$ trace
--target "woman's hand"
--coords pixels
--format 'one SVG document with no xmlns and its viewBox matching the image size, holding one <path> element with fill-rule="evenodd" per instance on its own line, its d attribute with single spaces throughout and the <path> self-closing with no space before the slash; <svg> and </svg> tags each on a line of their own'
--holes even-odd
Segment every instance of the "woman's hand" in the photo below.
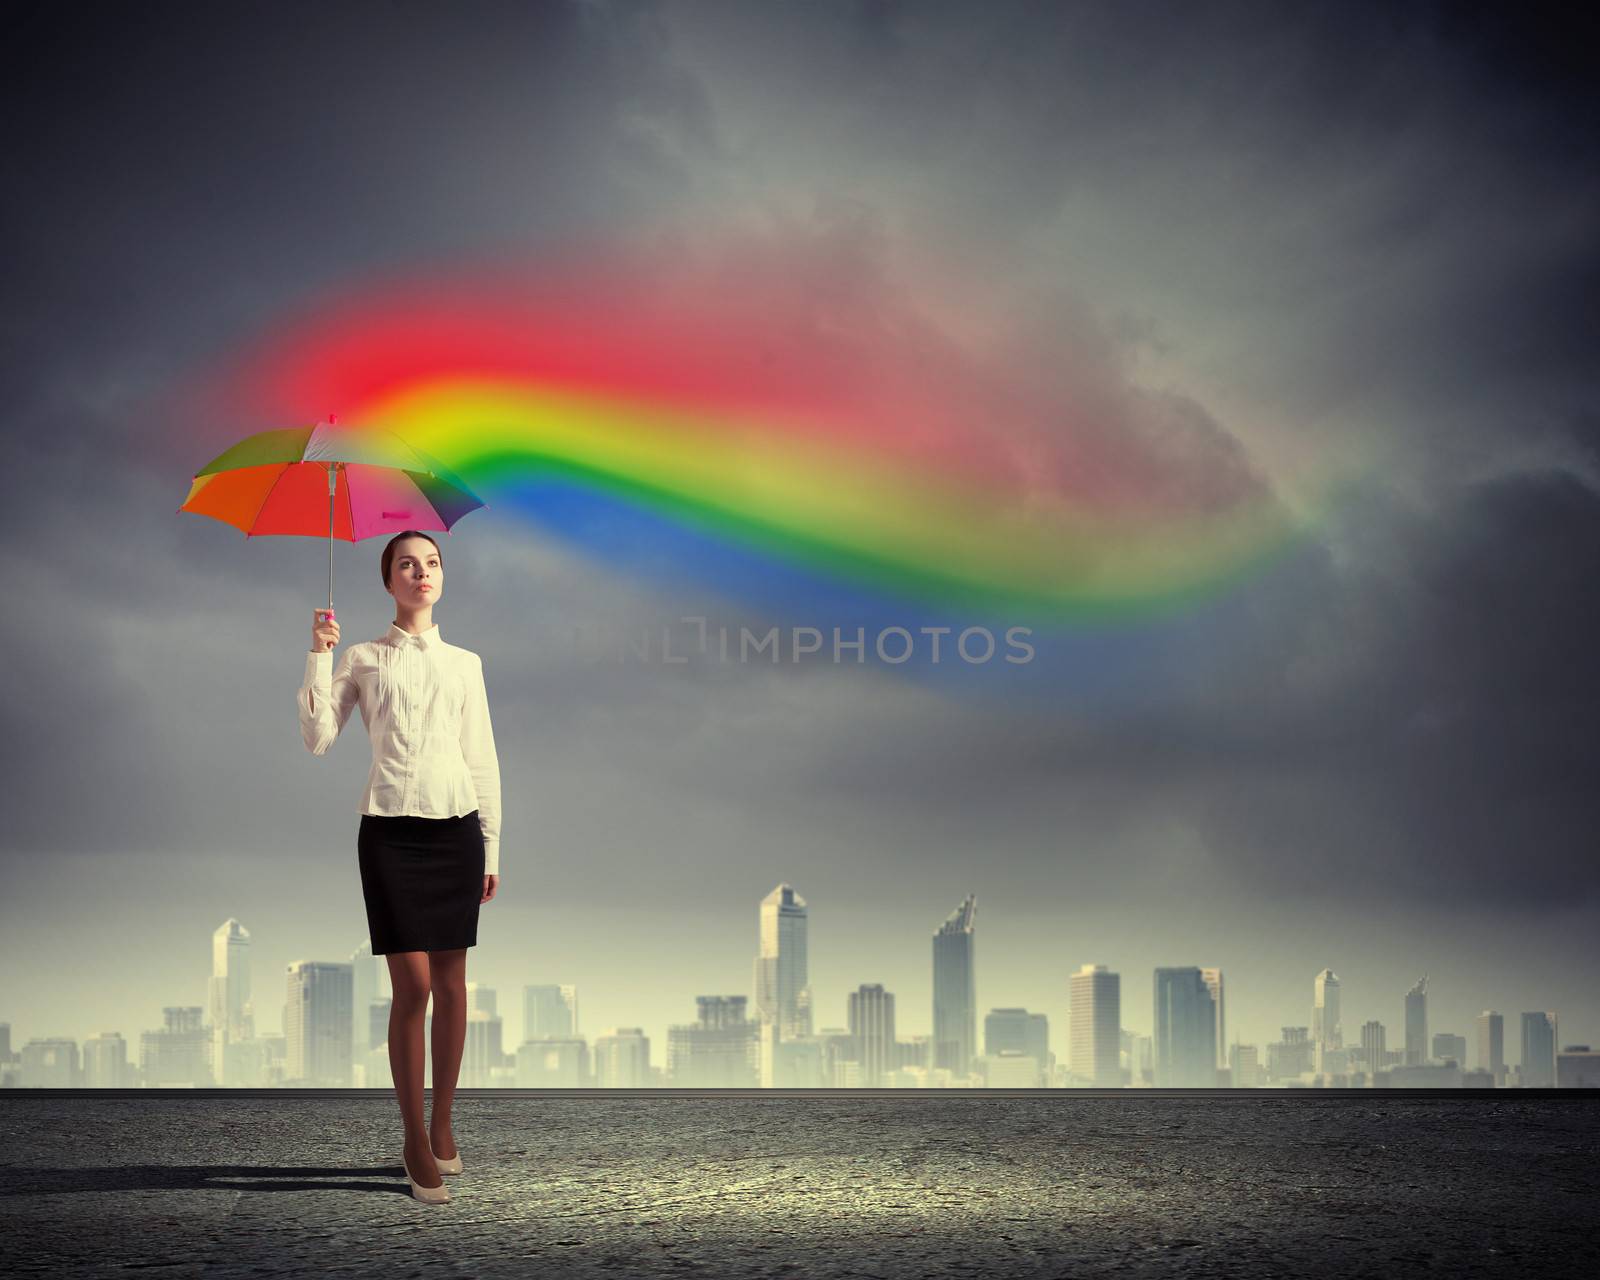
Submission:
<svg viewBox="0 0 1600 1280">
<path fill-rule="evenodd" d="M 340 629 L 332 610 L 324 607 L 314 610 L 311 652 L 317 653 L 330 652 L 339 641 Z"/>
<path fill-rule="evenodd" d="M 485 874 L 484 879 L 483 895 L 480 901 L 480 905 L 487 902 L 493 898 L 497 891 L 499 876 L 495 874 Z"/>
</svg>

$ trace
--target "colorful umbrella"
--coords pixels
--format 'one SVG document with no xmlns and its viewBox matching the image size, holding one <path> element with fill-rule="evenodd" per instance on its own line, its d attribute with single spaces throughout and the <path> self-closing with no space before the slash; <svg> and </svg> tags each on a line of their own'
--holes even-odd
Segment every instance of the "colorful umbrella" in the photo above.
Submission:
<svg viewBox="0 0 1600 1280">
<path fill-rule="evenodd" d="M 262 431 L 243 439 L 195 473 L 190 493 L 178 510 L 210 516 L 245 531 L 246 535 L 328 536 L 328 611 L 332 615 L 333 540 L 351 541 L 407 529 L 446 531 L 466 513 L 486 505 L 443 465 L 387 430 L 341 426 L 331 419 L 311 427 Z"/>
</svg>

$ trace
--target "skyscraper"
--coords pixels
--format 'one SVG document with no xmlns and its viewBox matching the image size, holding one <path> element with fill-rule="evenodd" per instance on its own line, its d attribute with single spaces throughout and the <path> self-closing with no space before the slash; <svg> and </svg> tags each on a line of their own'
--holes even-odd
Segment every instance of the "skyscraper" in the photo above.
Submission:
<svg viewBox="0 0 1600 1280">
<path fill-rule="evenodd" d="M 1209 985 L 1199 967 L 1156 968 L 1154 978 L 1154 1083 L 1159 1087 L 1213 1087 L 1217 1084 L 1216 1005 Z"/>
<path fill-rule="evenodd" d="M 694 1024 L 668 1026 L 667 1074 L 674 1085 L 690 1087 L 756 1087 L 759 1083 L 760 1020 L 746 1018 L 746 996 L 697 996 L 698 1021 Z"/>
<path fill-rule="evenodd" d="M 1465 1037 L 1449 1033 L 1435 1033 L 1431 1038 L 1432 1055 L 1435 1060 L 1441 1063 L 1453 1061 L 1462 1069 L 1467 1069 L 1467 1043 Z"/>
<path fill-rule="evenodd" d="M 298 960 L 288 965 L 285 1016 L 286 1055 L 285 1080 L 301 1085 L 324 1087 L 349 1087 L 352 1079 L 352 964 Z"/>
<path fill-rule="evenodd" d="M 1427 1004 L 1426 986 L 1428 975 L 1423 975 L 1407 993 L 1405 999 L 1405 1065 L 1425 1065 L 1428 1060 Z"/>
<path fill-rule="evenodd" d="M 759 903 L 758 952 L 755 962 L 755 1002 L 760 1020 L 776 1023 L 781 1040 L 811 1035 L 811 993 L 808 983 L 808 914 L 806 902 L 787 883 L 779 885 Z"/>
<path fill-rule="evenodd" d="M 975 895 L 969 894 L 933 935 L 933 1032 L 934 1068 L 949 1069 L 958 1080 L 970 1073 L 976 1049 L 976 998 L 974 952 Z"/>
<path fill-rule="evenodd" d="M 577 999 L 575 986 L 570 984 L 525 985 L 524 1003 L 523 1040 L 576 1037 L 578 1033 Z"/>
<path fill-rule="evenodd" d="M 1314 978 L 1313 1016 L 1310 1030 L 1314 1048 L 1314 1070 L 1325 1071 L 1325 1057 L 1329 1051 L 1342 1048 L 1341 996 L 1342 985 L 1336 973 L 1330 968 L 1326 968 Z"/>
<path fill-rule="evenodd" d="M 1033 1060 L 1040 1080 L 1050 1068 L 1049 1031 L 1047 1014 L 1030 1012 L 1021 1007 L 991 1009 L 985 1017 L 983 1047 L 985 1057 L 994 1061 L 1004 1055 L 1020 1054 Z M 992 1069 L 986 1079 L 994 1080 Z M 1026 1074 L 1019 1069 L 1012 1074 Z M 1026 1087 L 1038 1083 L 1037 1078 Z"/>
<path fill-rule="evenodd" d="M 1085 964 L 1069 978 L 1070 1016 L 1070 1073 L 1074 1083 L 1085 1082 L 1101 1088 L 1118 1087 L 1122 1082 L 1121 1055 L 1120 976 L 1104 965 Z"/>
<path fill-rule="evenodd" d="M 371 1005 L 378 998 L 379 982 L 378 972 L 379 968 L 378 959 L 372 952 L 371 941 L 362 942 L 352 953 L 350 961 L 352 969 L 352 1025 L 353 1031 L 352 1050 L 354 1061 L 361 1062 L 374 1043 L 385 1043 L 387 1035 L 375 1042 L 371 1039 Z"/>
<path fill-rule="evenodd" d="M 1556 1083 L 1557 1018 L 1555 1012 L 1524 1012 L 1521 1016 L 1521 1052 L 1519 1079 L 1521 1086 L 1527 1088 L 1554 1088 Z"/>
<path fill-rule="evenodd" d="M 894 996 L 880 984 L 862 984 L 848 999 L 848 1025 L 861 1067 L 862 1087 L 881 1087 L 884 1083 L 884 1073 L 891 1068 L 895 1048 L 895 1013 Z"/>
<path fill-rule="evenodd" d="M 1479 1069 L 1491 1072 L 1496 1088 L 1505 1084 L 1503 1017 L 1497 1011 L 1485 1010 L 1475 1020 L 1477 1043 L 1477 1065 Z"/>
<path fill-rule="evenodd" d="M 621 1088 L 645 1087 L 650 1084 L 650 1043 L 640 1027 L 620 1027 L 598 1037 L 594 1047 L 595 1083 L 598 1087 Z"/>
<path fill-rule="evenodd" d="M 1386 1060 L 1386 1032 L 1383 1024 L 1375 1020 L 1370 1020 L 1362 1025 L 1361 1044 L 1364 1065 L 1369 1077 L 1387 1069 Z"/>
<path fill-rule="evenodd" d="M 208 985 L 208 1012 L 212 1041 L 212 1074 L 216 1084 L 228 1086 L 253 1086 L 258 1080 L 241 1078 L 241 1059 L 237 1053 L 230 1053 L 229 1045 L 254 1037 L 252 1010 L 250 956 L 250 934 L 237 919 L 229 918 L 212 934 L 212 969 Z"/>
<path fill-rule="evenodd" d="M 1214 1037 L 1217 1054 L 1216 1066 L 1221 1069 L 1226 1069 L 1225 999 L 1222 969 L 1214 967 L 1201 967 L 1202 978 L 1213 1000 L 1215 1023 Z"/>
</svg>

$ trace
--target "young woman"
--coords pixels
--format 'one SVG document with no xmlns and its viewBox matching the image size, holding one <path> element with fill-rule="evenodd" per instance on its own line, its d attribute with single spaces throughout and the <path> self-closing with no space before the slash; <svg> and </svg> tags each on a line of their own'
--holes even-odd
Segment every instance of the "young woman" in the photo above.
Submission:
<svg viewBox="0 0 1600 1280">
<path fill-rule="evenodd" d="M 391 1069 L 404 1127 L 403 1161 L 413 1196 L 429 1204 L 449 1201 L 440 1174 L 462 1170 L 452 1131 L 451 1110 L 463 1054 L 466 1023 L 465 964 L 467 949 L 476 944 L 479 907 L 497 894 L 500 817 L 500 777 L 480 656 L 443 641 L 432 615 L 445 579 L 440 548 L 429 535 L 408 529 L 388 542 L 381 559 L 381 580 L 395 601 L 396 616 L 383 637 L 354 645 L 333 665 L 340 627 L 329 609 L 315 610 L 311 647 L 298 697 L 300 726 L 306 747 L 319 757 L 329 749 L 358 703 L 371 741 L 373 760 L 360 811 L 358 862 L 373 953 L 386 956 L 393 988 L 388 1040 Z M 433 1107 L 430 1124 L 424 1126 L 424 1017 L 432 994 Z"/>
</svg>

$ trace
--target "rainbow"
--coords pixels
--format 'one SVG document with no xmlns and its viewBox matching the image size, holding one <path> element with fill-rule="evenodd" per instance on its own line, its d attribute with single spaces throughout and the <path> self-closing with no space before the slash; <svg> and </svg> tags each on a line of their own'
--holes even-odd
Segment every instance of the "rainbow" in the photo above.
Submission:
<svg viewBox="0 0 1600 1280">
<path fill-rule="evenodd" d="M 1160 417 L 1172 407 L 1097 386 L 1080 402 L 1034 357 L 994 344 L 985 352 L 952 339 L 884 287 L 849 281 L 803 254 L 743 254 L 709 264 L 614 253 L 539 271 L 467 272 L 349 297 L 255 351 L 229 392 L 280 423 L 327 414 L 394 432 L 454 470 L 499 513 L 520 511 L 580 543 L 653 572 L 681 571 L 738 596 L 759 582 L 799 583 L 893 606 L 1062 626 L 1144 618 L 1215 596 L 1276 561 L 1311 533 L 1337 486 L 1327 483 L 1319 511 L 1295 517 L 1227 450 L 1195 448 L 1193 423 Z"/>
</svg>

